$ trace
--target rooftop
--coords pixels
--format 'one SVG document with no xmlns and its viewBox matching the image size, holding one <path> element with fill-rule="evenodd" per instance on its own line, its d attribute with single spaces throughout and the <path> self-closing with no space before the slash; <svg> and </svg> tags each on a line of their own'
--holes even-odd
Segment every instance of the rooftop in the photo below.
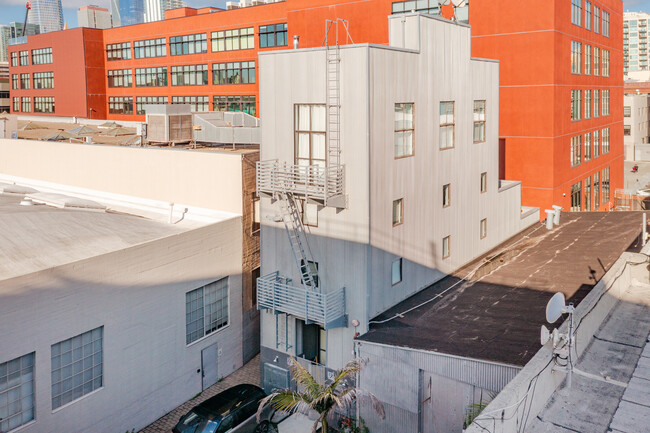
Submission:
<svg viewBox="0 0 650 433">
<path fill-rule="evenodd" d="M 576 305 L 582 300 L 615 262 L 624 250 L 639 251 L 642 212 L 582 212 L 562 214 L 560 226 L 549 231 L 542 224 L 531 227 L 471 264 L 397 305 L 376 318 L 370 328 L 359 340 L 424 350 L 520 366 L 526 364 L 540 348 L 539 338 L 540 326 L 545 324 L 545 305 L 554 293 L 561 292 Z"/>
</svg>

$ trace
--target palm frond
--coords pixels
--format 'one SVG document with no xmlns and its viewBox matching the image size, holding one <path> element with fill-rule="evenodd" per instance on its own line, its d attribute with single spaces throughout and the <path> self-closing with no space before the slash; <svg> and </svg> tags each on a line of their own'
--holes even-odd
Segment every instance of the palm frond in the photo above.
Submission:
<svg viewBox="0 0 650 433">
<path fill-rule="evenodd" d="M 383 419 L 385 418 L 385 410 L 382 403 L 371 392 L 362 389 L 356 388 L 351 388 L 341 393 L 340 399 L 346 408 L 352 405 L 355 399 L 365 400 L 369 402 L 372 409 Z"/>
<path fill-rule="evenodd" d="M 265 406 L 269 405 L 275 409 L 286 412 L 291 413 L 297 412 L 307 414 L 312 410 L 311 400 L 306 400 L 306 396 L 301 393 L 286 391 L 282 391 L 274 392 L 260 401 L 257 412 L 257 423 L 261 422 L 261 415 Z"/>
<path fill-rule="evenodd" d="M 340 382 L 346 378 L 360 371 L 367 361 L 362 358 L 355 358 L 347 363 L 344 367 L 336 372 L 333 383 L 332 384 L 332 388 L 335 389 L 339 386 Z"/>
<path fill-rule="evenodd" d="M 311 373 L 298 362 L 295 358 L 291 357 L 293 364 L 291 370 L 293 378 L 299 386 L 302 386 L 305 390 L 311 397 L 313 399 L 322 393 L 323 388 L 314 378 Z"/>
<path fill-rule="evenodd" d="M 312 433 L 317 433 L 318 425 L 320 421 L 320 418 L 317 418 L 312 426 Z"/>
</svg>

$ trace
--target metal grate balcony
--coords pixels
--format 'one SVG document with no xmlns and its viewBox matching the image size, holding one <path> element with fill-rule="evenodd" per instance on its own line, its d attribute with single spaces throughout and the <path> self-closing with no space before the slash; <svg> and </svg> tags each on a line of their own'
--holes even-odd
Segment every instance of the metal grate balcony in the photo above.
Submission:
<svg viewBox="0 0 650 433">
<path fill-rule="evenodd" d="M 345 208 L 345 188 L 344 169 L 343 165 L 324 167 L 314 165 L 306 166 L 289 164 L 275 160 L 257 161 L 257 190 L 258 194 L 274 195 L 282 192 L 291 193 L 297 198 L 302 199 L 326 206 Z"/>
<path fill-rule="evenodd" d="M 266 309 L 278 313 L 286 313 L 302 319 L 309 323 L 318 323 L 325 329 L 329 329 L 346 326 L 347 320 L 345 302 L 345 289 L 342 288 L 330 293 L 323 293 L 294 286 L 288 284 L 287 278 L 281 277 L 277 271 L 257 279 L 257 293 L 258 309 Z"/>
</svg>

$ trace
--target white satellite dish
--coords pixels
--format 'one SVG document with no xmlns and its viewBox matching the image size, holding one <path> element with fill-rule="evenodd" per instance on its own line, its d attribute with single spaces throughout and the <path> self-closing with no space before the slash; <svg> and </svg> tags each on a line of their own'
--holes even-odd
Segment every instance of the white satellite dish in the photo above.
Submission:
<svg viewBox="0 0 650 433">
<path fill-rule="evenodd" d="M 540 340 L 542 346 L 544 346 L 549 340 L 551 336 L 551 334 L 549 330 L 543 325 L 541 325 Z"/>
<path fill-rule="evenodd" d="M 546 319 L 548 323 L 552 323 L 556 322 L 567 309 L 565 303 L 565 298 L 563 293 L 557 292 L 548 302 L 546 308 Z"/>
</svg>

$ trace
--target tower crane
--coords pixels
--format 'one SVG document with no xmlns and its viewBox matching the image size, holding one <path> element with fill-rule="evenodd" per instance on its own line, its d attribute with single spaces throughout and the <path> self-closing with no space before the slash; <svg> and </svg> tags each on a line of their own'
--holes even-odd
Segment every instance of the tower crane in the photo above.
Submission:
<svg viewBox="0 0 650 433">
<path fill-rule="evenodd" d="M 26 31 L 26 26 L 29 12 L 31 8 L 31 2 L 29 1 L 27 1 L 26 6 L 26 11 L 23 28 L 22 27 L 22 32 L 21 37 L 25 35 Z"/>
</svg>

